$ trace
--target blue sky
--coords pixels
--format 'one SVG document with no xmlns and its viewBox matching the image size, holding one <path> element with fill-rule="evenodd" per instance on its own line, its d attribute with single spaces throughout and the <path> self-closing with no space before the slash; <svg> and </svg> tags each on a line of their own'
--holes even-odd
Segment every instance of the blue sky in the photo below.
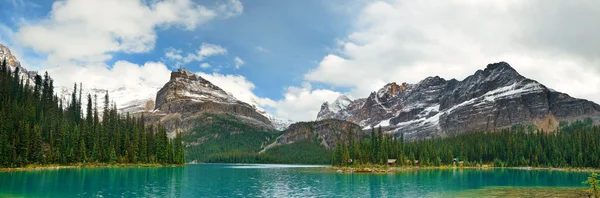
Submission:
<svg viewBox="0 0 600 198">
<path fill-rule="evenodd" d="M 215 57 L 205 61 L 214 66 L 223 66 L 218 72 L 226 74 L 241 74 L 256 85 L 255 93 L 261 97 L 268 97 L 274 99 L 281 99 L 284 87 L 300 84 L 303 80 L 303 74 L 316 67 L 322 57 L 328 53 L 335 44 L 336 38 L 343 37 L 348 31 L 348 21 L 345 13 L 336 12 L 330 7 L 332 2 L 325 2 L 312 0 L 306 1 L 288 1 L 269 0 L 265 1 L 244 1 L 244 13 L 236 17 L 211 23 L 194 31 L 183 31 L 176 29 L 171 29 L 164 32 L 164 36 L 159 36 L 155 54 L 148 54 L 140 55 L 142 59 L 151 59 L 164 53 L 160 49 L 171 47 L 191 51 L 195 49 L 203 42 L 218 44 L 228 49 L 228 54 L 223 57 Z M 235 64 L 232 60 L 234 56 L 238 56 L 246 62 L 239 70 L 232 69 Z M 198 62 L 187 64 L 186 68 L 195 71 L 201 71 Z"/>
<path fill-rule="evenodd" d="M 227 49 L 227 55 L 212 57 L 203 61 L 192 62 L 184 65 L 186 69 L 196 72 L 200 71 L 210 73 L 217 71 L 222 74 L 241 74 L 257 86 L 254 90 L 257 96 L 271 98 L 277 100 L 282 98 L 285 87 L 300 84 L 303 80 L 303 74 L 316 67 L 322 57 L 331 51 L 336 44 L 336 38 L 344 37 L 349 30 L 351 16 L 347 13 L 334 8 L 335 4 L 343 1 L 321 1 L 315 0 L 295 1 L 260 0 L 258 1 L 243 1 L 244 12 L 235 17 L 214 21 L 192 30 L 186 30 L 175 28 L 158 28 L 157 33 L 157 39 L 154 49 L 146 53 L 112 53 L 113 58 L 105 62 L 110 65 L 120 60 L 125 60 L 133 63 L 142 64 L 149 61 L 164 61 L 172 70 L 177 67 L 174 62 L 164 58 L 166 48 L 180 49 L 184 52 L 191 52 L 195 50 L 203 43 L 219 45 Z M 16 0 L 4 0 L 9 9 L 3 9 L 1 16 L 4 25 L 12 29 L 16 30 L 23 21 L 44 19 L 51 10 L 52 1 L 38 1 L 26 3 Z M 241 58 L 245 63 L 240 69 L 234 69 L 235 64 L 233 60 L 236 56 Z M 200 67 L 200 63 L 208 63 L 213 67 L 205 69 Z M 45 56 L 42 54 L 29 53 L 30 56 Z M 26 52 L 30 49 L 21 49 Z M 202 3 L 207 1 L 197 1 Z"/>
<path fill-rule="evenodd" d="M 600 102 L 600 27 L 594 19 L 600 18 L 600 2 L 592 0 L 575 1 L 508 1 L 502 0 L 480 1 L 465 0 L 433 1 L 403 0 L 316 0 L 294 1 L 264 0 L 67 0 L 50 1 L 0 0 L 0 43 L 8 45 L 26 68 L 50 72 L 58 85 L 70 87 L 73 82 L 82 82 L 86 88 L 116 89 L 122 87 L 140 90 L 151 90 L 161 87 L 169 78 L 169 71 L 182 66 L 204 77 L 240 99 L 268 110 L 273 115 L 282 119 L 311 120 L 315 118 L 323 101 L 332 101 L 342 94 L 354 99 L 364 97 L 391 82 L 417 83 L 428 76 L 440 76 L 447 79 L 456 78 L 460 80 L 493 62 L 506 61 L 524 76 L 534 79 L 552 88 L 578 97 Z"/>
</svg>

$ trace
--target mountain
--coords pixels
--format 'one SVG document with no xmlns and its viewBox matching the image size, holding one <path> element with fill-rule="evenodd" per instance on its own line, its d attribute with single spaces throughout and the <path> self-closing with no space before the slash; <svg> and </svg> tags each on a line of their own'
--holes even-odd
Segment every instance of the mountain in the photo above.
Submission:
<svg viewBox="0 0 600 198">
<path fill-rule="evenodd" d="M 34 83 L 34 77 L 39 74 L 35 71 L 28 71 L 27 69 L 23 68 L 17 58 L 11 52 L 9 48 L 1 44 L 0 45 L 0 64 L 2 60 L 3 61 L 6 61 L 11 71 L 15 71 L 16 68 L 19 68 L 20 76 L 24 79 L 30 81 L 29 83 L 32 84 Z"/>
<path fill-rule="evenodd" d="M 335 148 L 340 141 L 347 142 L 349 133 L 354 134 L 356 140 L 365 135 L 359 125 L 346 121 L 334 119 L 326 119 L 324 120 L 309 122 L 300 122 L 292 124 L 285 130 L 281 136 L 277 137 L 273 143 L 265 147 L 261 153 L 262 153 L 276 146 L 287 145 L 305 141 L 317 143 L 323 147 L 329 149 Z"/>
<path fill-rule="evenodd" d="M 253 125 L 233 114 L 213 113 L 202 113 L 194 118 L 192 127 L 182 133 L 182 139 L 186 153 L 186 158 L 188 161 L 205 162 L 227 162 L 225 161 L 219 161 L 219 158 L 228 158 L 232 155 L 248 155 L 255 156 L 259 151 L 272 142 L 275 137 L 279 136 L 281 132 L 276 130 L 257 127 Z M 233 161 L 239 163 L 248 161 Z"/>
<path fill-rule="evenodd" d="M 205 113 L 224 114 L 229 114 L 234 116 L 238 119 L 256 128 L 266 129 L 270 130 L 274 128 L 270 120 L 259 112 L 256 108 L 235 98 L 234 96 L 203 78 L 194 74 L 186 69 L 182 68 L 172 72 L 170 79 L 156 94 L 155 111 L 145 114 L 146 118 L 151 123 L 161 122 L 171 133 L 178 130 L 187 131 L 193 129 L 195 119 L 201 116 Z"/>
<path fill-rule="evenodd" d="M 408 139 L 417 139 L 449 136 L 461 133 L 483 130 L 487 131 L 509 127 L 516 124 L 535 125 L 540 128 L 549 129 L 555 129 L 559 121 L 567 121 L 589 117 L 599 120 L 600 106 L 590 101 L 575 98 L 548 88 L 534 80 L 529 79 L 521 75 L 507 63 L 501 62 L 487 65 L 484 70 L 479 70 L 461 81 L 454 79 L 446 80 L 437 76 L 427 78 L 415 84 L 401 83 L 403 84 L 390 83 L 363 99 L 351 100 L 341 97 L 331 104 L 325 102 L 317 116 L 317 120 L 330 119 L 339 119 L 357 123 L 365 129 L 382 126 L 388 132 L 398 136 L 403 132 Z"/>
<path fill-rule="evenodd" d="M 0 61 L 5 60 L 7 61 L 7 65 L 8 65 L 12 68 L 19 67 L 21 66 L 19 61 L 17 59 L 11 52 L 9 48 L 1 44 L 0 45 Z"/>
<path fill-rule="evenodd" d="M 196 162 L 217 163 L 272 163 L 295 164 L 331 164 L 333 149 L 330 149 L 337 145 L 339 141 L 346 141 L 350 131 L 356 132 L 357 139 L 362 127 L 349 122 L 338 120 L 326 120 L 315 122 L 305 122 L 292 124 L 286 131 L 260 129 L 250 125 L 232 114 L 221 114 L 205 113 L 196 118 L 194 128 L 188 133 L 184 133 L 182 139 L 185 146 L 187 160 Z"/>
<path fill-rule="evenodd" d="M 315 122 L 305 122 L 292 124 L 284 131 L 276 130 L 267 113 L 263 110 L 237 99 L 232 95 L 202 77 L 182 68 L 171 73 L 171 79 L 157 92 L 155 110 L 144 114 L 147 123 L 155 123 L 159 122 L 171 132 L 181 132 L 188 160 L 200 162 L 213 162 L 260 163 L 309 163 L 330 164 L 332 149 L 341 141 L 347 141 L 348 133 L 353 132 L 358 140 L 362 131 L 360 126 L 350 122 L 332 119 Z"/>
<path fill-rule="evenodd" d="M 84 108 L 87 104 L 87 94 L 91 94 L 92 98 L 97 95 L 97 100 L 98 110 L 102 113 L 104 102 L 104 96 L 108 91 L 110 101 L 116 103 L 119 113 L 123 114 L 130 113 L 135 114 L 152 112 L 156 107 L 155 101 L 157 94 L 161 89 L 161 87 L 153 87 L 141 84 L 131 87 L 122 87 L 108 90 L 106 89 L 91 88 L 82 90 L 82 105 Z M 13 55 L 8 47 L 0 44 L 0 61 L 7 59 L 7 63 L 13 71 L 18 67 L 23 78 L 33 84 L 33 78 L 39 74 L 35 71 L 29 71 L 22 67 L 17 58 Z M 255 104 L 250 105 L 246 104 L 244 110 L 253 109 L 257 113 L 268 119 L 268 120 L 275 129 L 283 130 L 292 123 L 292 121 L 279 119 L 259 107 Z M 65 103 L 69 102 L 74 87 L 70 85 L 63 86 L 55 85 L 55 94 Z M 209 97 L 211 93 L 216 93 L 227 96 L 227 98 L 220 98 L 231 101 L 239 101 L 235 97 L 200 77 L 196 77 L 202 81 L 207 82 L 221 91 L 214 92 L 207 92 Z M 187 83 L 192 82 L 189 87 L 190 91 L 194 92 L 193 88 L 198 88 L 198 83 L 194 81 L 182 81 L 179 83 Z M 190 72 L 185 70 L 186 75 L 194 75 Z M 196 93 L 198 97 L 202 97 L 202 90 L 201 93 Z M 79 86 L 77 91 L 79 92 Z"/>
<path fill-rule="evenodd" d="M 93 101 L 95 95 L 97 98 L 98 111 L 102 112 L 104 103 L 104 97 L 107 92 L 109 93 L 109 100 L 117 103 L 117 108 L 120 114 L 147 112 L 154 110 L 154 100 L 156 96 L 156 93 L 161 87 L 150 87 L 142 85 L 139 85 L 135 87 L 123 87 L 109 90 L 105 89 L 99 89 L 95 88 L 82 90 L 82 105 L 84 108 L 87 104 L 87 94 L 91 95 Z M 70 99 L 73 91 L 73 87 L 59 86 L 55 87 L 55 91 L 59 98 L 63 99 L 65 102 Z"/>
</svg>

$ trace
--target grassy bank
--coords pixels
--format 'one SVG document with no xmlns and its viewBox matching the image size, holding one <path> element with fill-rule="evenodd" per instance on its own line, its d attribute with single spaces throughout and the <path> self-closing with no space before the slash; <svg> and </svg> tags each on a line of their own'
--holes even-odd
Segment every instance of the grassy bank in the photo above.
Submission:
<svg viewBox="0 0 600 198">
<path fill-rule="evenodd" d="M 585 188 L 554 187 L 486 187 L 486 188 L 470 190 L 449 193 L 443 194 L 438 193 L 430 194 L 430 196 L 435 197 L 588 197 L 585 192 Z"/>
<path fill-rule="evenodd" d="M 109 167 L 118 168 L 126 167 L 131 168 L 157 167 L 170 167 L 183 166 L 185 165 L 171 164 L 164 164 L 166 165 L 155 163 L 149 164 L 127 163 L 79 163 L 77 164 L 66 165 L 50 164 L 31 164 L 24 167 L 10 168 L 0 168 L 0 172 L 15 171 L 23 171 L 46 170 L 53 170 L 64 169 L 71 168 L 69 169 L 78 168 L 105 168 Z"/>
</svg>

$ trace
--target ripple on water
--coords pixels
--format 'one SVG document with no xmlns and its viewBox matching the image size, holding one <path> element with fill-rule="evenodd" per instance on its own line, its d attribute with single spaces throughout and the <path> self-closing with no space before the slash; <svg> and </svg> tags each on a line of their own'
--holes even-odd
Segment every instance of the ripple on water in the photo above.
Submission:
<svg viewBox="0 0 600 198">
<path fill-rule="evenodd" d="M 297 165 L 201 164 L 182 167 L 103 169 L 62 170 L 6 173 L 0 171 L 0 197 L 113 197 L 117 196 L 130 197 L 158 197 L 162 198 L 177 197 L 318 197 L 451 197 L 512 196 L 528 196 L 532 193 L 537 196 L 579 196 L 574 192 L 579 188 L 586 187 L 580 183 L 587 179 L 588 173 L 549 171 L 537 171 L 498 169 L 485 171 L 477 170 L 423 170 L 394 174 L 341 174 L 333 173 L 325 166 L 311 166 Z M 539 189 L 529 189 L 536 186 L 547 187 Z"/>
<path fill-rule="evenodd" d="M 275 164 L 238 164 L 230 166 L 227 168 L 244 169 L 261 169 L 280 168 L 320 168 L 327 167 L 329 166 L 321 165 L 293 165 Z"/>
</svg>

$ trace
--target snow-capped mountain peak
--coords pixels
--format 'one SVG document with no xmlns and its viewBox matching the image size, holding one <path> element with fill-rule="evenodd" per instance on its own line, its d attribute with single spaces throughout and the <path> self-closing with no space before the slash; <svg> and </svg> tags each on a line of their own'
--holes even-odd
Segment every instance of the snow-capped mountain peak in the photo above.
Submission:
<svg viewBox="0 0 600 198">
<path fill-rule="evenodd" d="M 392 83 L 386 85 L 366 98 L 353 101 L 344 109 L 338 112 L 332 111 L 328 103 L 324 103 L 317 116 L 318 120 L 330 118 L 346 120 L 359 124 L 365 129 L 381 126 L 387 128 L 388 132 L 398 135 L 403 132 L 409 138 L 420 138 L 435 137 L 479 130 L 493 130 L 521 123 L 530 123 L 550 115 L 560 120 L 566 120 L 584 117 L 594 117 L 600 113 L 600 106 L 590 101 L 573 98 L 565 94 L 552 90 L 533 80 L 523 77 L 507 63 L 501 62 L 487 65 L 486 69 L 480 70 L 460 81 L 454 79 L 446 80 L 437 76 L 433 77 L 428 77 L 416 84 L 405 84 L 399 85 Z"/>
<path fill-rule="evenodd" d="M 342 110 L 346 109 L 348 106 L 352 101 L 351 99 L 344 95 L 341 95 L 329 106 L 332 112 L 337 113 Z"/>
</svg>

